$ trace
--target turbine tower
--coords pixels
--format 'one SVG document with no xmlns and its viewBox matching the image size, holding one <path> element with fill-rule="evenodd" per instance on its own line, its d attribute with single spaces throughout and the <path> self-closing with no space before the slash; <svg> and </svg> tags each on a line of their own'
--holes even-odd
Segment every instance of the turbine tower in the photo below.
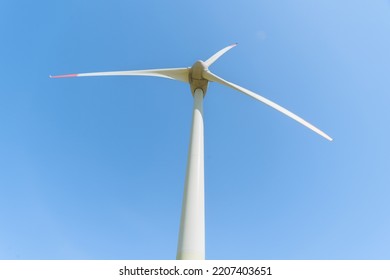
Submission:
<svg viewBox="0 0 390 280">
<path fill-rule="evenodd" d="M 225 80 L 209 71 L 209 67 L 225 53 L 238 44 L 232 44 L 216 53 L 204 62 L 200 60 L 195 62 L 192 67 L 142 70 L 120 71 L 71 74 L 52 76 L 49 78 L 54 78 L 87 77 L 94 76 L 152 76 L 178 80 L 184 82 L 189 83 L 194 100 L 191 132 L 182 207 L 178 244 L 176 259 L 198 260 L 205 259 L 205 222 L 204 199 L 204 132 L 203 109 L 203 100 L 206 93 L 209 82 L 215 82 L 227 86 L 253 98 L 273 108 L 298 122 L 330 141 L 333 139 L 319 129 L 293 113 L 268 99 L 238 85 Z"/>
</svg>

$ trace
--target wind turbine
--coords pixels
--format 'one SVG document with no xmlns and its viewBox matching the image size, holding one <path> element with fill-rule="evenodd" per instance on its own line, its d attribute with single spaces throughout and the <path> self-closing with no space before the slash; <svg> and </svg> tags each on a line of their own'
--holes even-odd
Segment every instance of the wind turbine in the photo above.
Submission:
<svg viewBox="0 0 390 280">
<path fill-rule="evenodd" d="M 240 86 L 225 80 L 209 71 L 209 67 L 225 53 L 238 44 L 232 44 L 219 51 L 205 61 L 197 60 L 192 67 L 140 70 L 85 73 L 50 76 L 52 78 L 86 77 L 95 76 L 152 76 L 171 79 L 189 83 L 194 100 L 192 125 L 188 157 L 180 225 L 177 253 L 176 259 L 205 259 L 205 224 L 204 201 L 204 133 L 203 110 L 203 101 L 207 88 L 209 82 L 215 82 L 230 87 L 263 103 L 273 108 L 298 122 L 330 141 L 333 139 L 322 131 L 290 111 L 266 98 Z"/>
</svg>

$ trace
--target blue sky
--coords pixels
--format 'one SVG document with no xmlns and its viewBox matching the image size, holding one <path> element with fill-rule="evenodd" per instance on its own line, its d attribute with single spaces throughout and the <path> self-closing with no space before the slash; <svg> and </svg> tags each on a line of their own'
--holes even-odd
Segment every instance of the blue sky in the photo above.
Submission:
<svg viewBox="0 0 390 280">
<path fill-rule="evenodd" d="M 334 138 L 334 142 L 329 142 L 302 126 L 263 104 L 219 84 L 211 83 L 204 102 L 205 132 L 206 253 L 207 259 L 390 259 L 390 50 L 390 1 L 319 0 L 275 1 L 100 1 L 12 1 L 2 0 L 0 7 L 0 259 L 175 259 L 192 110 L 192 99 L 188 85 L 180 82 L 150 77 L 107 77 L 51 80 L 49 74 L 191 66 L 198 59 L 205 60 L 217 51 L 234 42 L 240 43 L 210 67 L 214 73 L 273 100 L 314 124 Z"/>
</svg>

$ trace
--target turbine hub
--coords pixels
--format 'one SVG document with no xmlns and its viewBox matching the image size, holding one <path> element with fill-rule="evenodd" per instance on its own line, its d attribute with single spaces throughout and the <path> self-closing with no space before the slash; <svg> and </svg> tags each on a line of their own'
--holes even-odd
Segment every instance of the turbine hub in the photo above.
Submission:
<svg viewBox="0 0 390 280">
<path fill-rule="evenodd" d="M 203 77 L 203 73 L 208 70 L 208 67 L 206 63 L 200 60 L 199 60 L 194 63 L 189 72 L 189 81 L 191 89 L 192 95 L 194 95 L 195 90 L 199 88 L 200 89 L 202 90 L 204 95 L 206 94 L 208 84 L 208 80 Z"/>
</svg>

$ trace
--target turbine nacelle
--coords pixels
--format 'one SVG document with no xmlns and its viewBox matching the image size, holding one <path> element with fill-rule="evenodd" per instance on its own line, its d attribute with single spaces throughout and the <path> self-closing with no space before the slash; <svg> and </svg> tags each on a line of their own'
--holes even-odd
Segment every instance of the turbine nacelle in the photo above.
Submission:
<svg viewBox="0 0 390 280">
<path fill-rule="evenodd" d="M 204 78 L 203 72 L 208 71 L 208 65 L 204 62 L 201 60 L 197 60 L 190 69 L 188 79 L 190 84 L 192 95 L 194 95 L 196 89 L 200 89 L 203 91 L 203 95 L 205 95 L 207 90 L 208 84 L 208 80 Z"/>
</svg>

